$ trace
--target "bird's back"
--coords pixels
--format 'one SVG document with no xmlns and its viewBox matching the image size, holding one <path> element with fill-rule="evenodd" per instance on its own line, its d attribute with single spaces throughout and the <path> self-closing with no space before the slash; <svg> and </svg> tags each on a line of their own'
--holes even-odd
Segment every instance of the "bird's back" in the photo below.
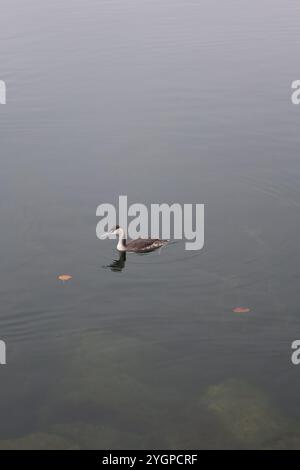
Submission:
<svg viewBox="0 0 300 470">
<path fill-rule="evenodd" d="M 146 239 L 138 238 L 140 239 L 133 240 L 127 243 L 126 251 L 128 251 L 144 253 L 153 251 L 167 244 L 169 240 L 151 239 Z"/>
</svg>

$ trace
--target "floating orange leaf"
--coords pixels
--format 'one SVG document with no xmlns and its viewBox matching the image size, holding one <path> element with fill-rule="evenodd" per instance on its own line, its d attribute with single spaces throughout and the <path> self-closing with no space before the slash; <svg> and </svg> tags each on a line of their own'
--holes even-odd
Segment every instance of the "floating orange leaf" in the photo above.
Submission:
<svg viewBox="0 0 300 470">
<path fill-rule="evenodd" d="M 64 275 L 60 275 L 59 274 L 58 279 L 64 282 L 64 281 L 68 281 L 73 278 L 72 277 L 71 275 L 63 274 Z"/>
<path fill-rule="evenodd" d="M 250 312 L 250 308 L 244 307 L 237 307 L 233 309 L 233 312 L 236 313 L 246 313 Z"/>
</svg>

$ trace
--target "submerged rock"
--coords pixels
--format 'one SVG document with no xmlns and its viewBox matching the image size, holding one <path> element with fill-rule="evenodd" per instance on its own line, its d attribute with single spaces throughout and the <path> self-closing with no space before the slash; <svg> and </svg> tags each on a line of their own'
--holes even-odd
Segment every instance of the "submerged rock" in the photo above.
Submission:
<svg viewBox="0 0 300 470">
<path fill-rule="evenodd" d="M 173 427 L 171 419 L 165 426 L 164 435 L 166 439 L 166 443 L 161 447 L 172 450 L 185 450 L 194 449 L 205 450 L 230 449 L 239 447 L 238 443 L 226 430 L 222 425 L 221 427 L 218 419 L 214 416 L 209 411 L 202 407 L 197 409 L 194 405 L 190 407 L 190 411 L 184 410 L 181 421 L 173 419 Z"/>
<path fill-rule="evenodd" d="M 59 415 L 63 422 L 87 422 L 85 429 L 90 436 L 89 426 L 96 425 L 99 438 L 93 441 L 100 449 L 106 439 L 116 448 L 135 448 L 134 441 L 139 449 L 143 442 L 144 448 L 159 448 L 162 441 L 161 435 L 163 424 L 166 418 L 178 409 L 179 393 L 173 386 L 161 382 L 160 378 L 164 373 L 164 362 L 169 363 L 170 356 L 161 346 L 129 336 L 123 336 L 109 332 L 96 331 L 82 334 L 72 355 L 63 369 L 60 379 L 53 385 L 51 392 L 51 399 L 46 402 L 41 414 L 42 418 L 39 423 L 40 429 L 47 429 L 56 423 L 52 418 Z M 85 439 L 84 448 L 88 448 L 90 439 Z"/>
<path fill-rule="evenodd" d="M 142 437 L 134 433 L 123 430 L 115 429 L 105 425 L 97 425 L 78 422 L 79 423 L 70 423 L 54 425 L 51 429 L 53 432 L 64 436 L 65 438 L 75 442 L 82 449 L 92 450 L 119 449 L 120 446 L 129 449 L 142 449 L 144 445 Z"/>
<path fill-rule="evenodd" d="M 157 397 L 148 384 L 144 382 L 142 374 L 147 363 L 150 370 L 150 363 L 155 360 L 155 351 L 147 349 L 142 342 L 130 337 L 126 338 L 97 332 L 86 334 L 81 340 L 75 355 L 71 360 L 61 383 L 60 396 L 65 401 L 67 406 L 76 406 L 84 405 L 88 406 L 96 412 L 98 411 L 104 416 L 116 415 L 121 417 L 129 412 L 133 420 L 138 412 L 144 416 L 149 404 L 156 401 Z"/>
<path fill-rule="evenodd" d="M 66 438 L 61 435 L 56 434 L 52 433 L 40 432 L 35 432 L 37 433 L 32 433 L 19 438 L 12 439 L 0 440 L 0 450 L 75 450 L 80 448 L 71 440 Z"/>
<path fill-rule="evenodd" d="M 265 444 L 263 448 L 265 450 L 300 450 L 300 437 L 295 428 L 295 430 L 294 434 L 292 431 L 283 435 L 280 437 Z"/>
<path fill-rule="evenodd" d="M 117 449 L 123 446 L 127 449 L 142 449 L 144 445 L 142 437 L 134 433 L 115 429 L 102 425 L 96 425 L 79 422 L 69 423 L 53 425 L 48 430 L 41 432 L 34 432 L 21 437 L 9 439 L 0 440 L 0 450 L 64 450 L 93 449 L 99 450 L 106 449 Z"/>
<path fill-rule="evenodd" d="M 220 425 L 244 448 L 253 448 L 262 447 L 265 443 L 275 441 L 287 430 L 287 422 L 275 408 L 270 403 L 266 395 L 260 390 L 254 386 L 243 381 L 235 380 L 229 380 L 217 385 L 210 386 L 200 402 L 214 417 L 218 419 Z"/>
</svg>

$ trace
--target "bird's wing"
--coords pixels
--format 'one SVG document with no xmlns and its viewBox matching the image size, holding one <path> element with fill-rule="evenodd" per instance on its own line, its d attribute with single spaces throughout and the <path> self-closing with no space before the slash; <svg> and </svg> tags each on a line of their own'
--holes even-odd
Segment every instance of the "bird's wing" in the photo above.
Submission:
<svg viewBox="0 0 300 470">
<path fill-rule="evenodd" d="M 158 248 L 164 244 L 166 242 L 158 239 L 144 239 L 140 238 L 140 239 L 133 240 L 127 243 L 127 249 L 128 251 L 132 250 L 145 251 L 149 251 L 147 250 Z"/>
</svg>

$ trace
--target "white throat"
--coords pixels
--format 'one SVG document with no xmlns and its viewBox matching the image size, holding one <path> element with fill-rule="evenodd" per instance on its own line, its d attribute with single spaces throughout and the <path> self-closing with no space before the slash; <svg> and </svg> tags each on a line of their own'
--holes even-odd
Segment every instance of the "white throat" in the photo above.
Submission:
<svg viewBox="0 0 300 470">
<path fill-rule="evenodd" d="M 117 250 L 120 251 L 126 251 L 126 238 L 124 230 L 121 228 L 119 228 L 119 238 L 117 246 Z"/>
</svg>

